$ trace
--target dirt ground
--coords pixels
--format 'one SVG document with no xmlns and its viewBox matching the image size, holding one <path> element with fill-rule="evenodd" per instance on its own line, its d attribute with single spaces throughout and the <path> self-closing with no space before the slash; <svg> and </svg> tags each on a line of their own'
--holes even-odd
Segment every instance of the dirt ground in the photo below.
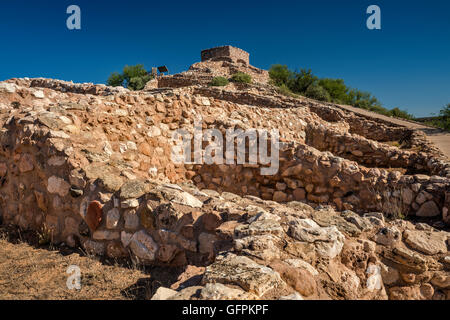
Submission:
<svg viewBox="0 0 450 320">
<path fill-rule="evenodd" d="M 16 229 L 0 227 L 0 300 L 97 300 L 136 300 L 149 299 L 159 286 L 169 284 L 175 281 L 180 272 L 155 268 L 151 270 L 146 270 L 133 266 L 127 266 L 120 262 L 105 262 L 85 255 L 81 252 L 74 252 L 66 248 L 40 247 L 34 244 L 35 235 L 28 233 L 23 233 Z M 66 283 L 71 274 L 65 273 L 70 265 L 75 265 L 79 267 L 81 272 L 81 290 L 69 290 Z M 162 283 L 153 279 L 159 279 Z"/>
</svg>

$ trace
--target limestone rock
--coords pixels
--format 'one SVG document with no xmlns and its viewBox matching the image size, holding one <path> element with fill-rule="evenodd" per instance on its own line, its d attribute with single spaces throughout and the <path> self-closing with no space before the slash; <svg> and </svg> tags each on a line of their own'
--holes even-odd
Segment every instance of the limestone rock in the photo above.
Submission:
<svg viewBox="0 0 450 320">
<path fill-rule="evenodd" d="M 440 253 L 447 253 L 447 247 L 446 243 L 447 239 L 447 235 L 444 233 L 425 231 L 418 231 L 406 230 L 403 234 L 404 241 L 412 248 L 428 255 L 432 255 Z"/>
<path fill-rule="evenodd" d="M 47 188 L 48 192 L 52 193 L 53 194 L 57 194 L 61 196 L 61 197 L 65 197 L 68 193 L 70 188 L 70 185 L 64 180 L 58 177 L 54 176 L 53 176 L 49 178 L 48 179 L 48 183 Z"/>
<path fill-rule="evenodd" d="M 207 283 L 201 291 L 200 295 L 200 299 L 205 300 L 253 300 L 257 299 L 257 296 L 251 293 L 246 292 L 242 290 L 228 287 L 220 283 Z"/>
<path fill-rule="evenodd" d="M 146 232 L 141 230 L 141 231 L 135 233 L 131 239 L 129 245 L 133 253 L 141 260 L 145 263 L 147 262 L 151 262 L 155 260 L 156 252 L 158 250 L 158 246 L 151 236 L 146 233 Z"/>
<path fill-rule="evenodd" d="M 345 237 L 335 226 L 322 228 L 313 221 L 308 219 L 300 219 L 293 222 L 289 228 L 288 232 L 290 236 L 297 240 L 314 244 L 317 253 L 321 256 L 327 258 L 332 259 L 339 255 L 344 245 Z"/>
<path fill-rule="evenodd" d="M 434 201 L 427 201 L 429 202 L 425 202 L 416 213 L 417 216 L 422 217 L 431 217 L 438 216 L 441 214 L 439 209 Z"/>
<path fill-rule="evenodd" d="M 255 294 L 260 297 L 270 290 L 282 287 L 285 285 L 279 274 L 270 268 L 260 265 L 248 258 L 241 256 L 237 256 L 229 252 L 228 254 L 217 258 L 215 262 L 207 267 L 203 279 L 203 283 L 217 283 L 237 285 L 241 287 L 244 290 Z"/>
</svg>

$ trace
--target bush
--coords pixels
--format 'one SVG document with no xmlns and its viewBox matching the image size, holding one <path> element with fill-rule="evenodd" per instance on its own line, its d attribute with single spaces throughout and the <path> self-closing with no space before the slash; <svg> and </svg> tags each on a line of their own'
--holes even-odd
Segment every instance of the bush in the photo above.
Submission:
<svg viewBox="0 0 450 320">
<path fill-rule="evenodd" d="M 301 94 L 306 94 L 307 89 L 311 86 L 316 84 L 318 80 L 318 78 L 317 77 L 313 75 L 311 70 L 302 69 L 300 72 L 295 72 L 293 75 L 292 79 L 289 80 L 288 85 L 288 86 L 293 92 Z"/>
<path fill-rule="evenodd" d="M 272 65 L 270 69 L 269 70 L 269 76 L 273 84 L 280 87 L 282 86 L 286 86 L 286 88 L 289 81 L 292 77 L 292 73 L 291 72 L 286 65 L 275 64 L 277 65 Z"/>
<path fill-rule="evenodd" d="M 277 91 L 282 94 L 290 96 L 294 96 L 298 94 L 304 95 L 310 98 L 318 100 L 350 105 L 388 116 L 393 116 L 408 119 L 413 119 L 414 117 L 406 112 L 397 108 L 390 110 L 383 107 L 376 97 L 374 97 L 371 93 L 349 88 L 345 83 L 343 79 L 319 78 L 314 75 L 310 69 L 301 69 L 300 72 L 291 72 L 286 65 L 275 64 L 270 68 L 269 73 L 271 83 L 277 86 Z M 450 104 L 441 111 L 441 119 L 443 118 L 443 114 L 447 114 L 445 121 L 441 120 L 442 124 L 441 127 L 446 123 L 450 122 Z"/>
<path fill-rule="evenodd" d="M 149 75 L 142 64 L 139 64 L 134 66 L 130 66 L 126 65 L 123 70 L 122 74 L 115 72 L 111 74 L 106 83 L 111 86 L 122 86 L 126 87 L 131 90 L 141 90 L 145 87 L 146 83 L 152 79 L 152 75 Z"/>
<path fill-rule="evenodd" d="M 347 99 L 349 88 L 345 85 L 344 80 L 340 79 L 335 79 L 325 78 L 319 80 L 318 84 L 326 90 L 327 90 L 330 95 L 331 99 L 330 101 L 331 101 L 335 103 L 345 103 L 346 99 Z"/>
<path fill-rule="evenodd" d="M 317 100 L 322 101 L 328 102 L 331 98 L 330 95 L 327 90 L 326 90 L 322 87 L 321 86 L 316 84 L 312 84 L 307 88 L 306 93 L 305 93 L 307 97 Z"/>
<path fill-rule="evenodd" d="M 277 87 L 277 92 L 283 95 L 291 97 L 297 97 L 299 96 L 292 92 L 286 84 L 282 84 L 281 86 Z"/>
<path fill-rule="evenodd" d="M 398 107 L 394 108 L 389 111 L 390 115 L 391 116 L 395 117 L 400 118 L 411 120 L 415 118 L 406 111 L 402 110 L 401 111 Z"/>
<path fill-rule="evenodd" d="M 251 76 L 242 72 L 239 72 L 232 75 L 231 79 L 232 82 L 243 83 L 248 83 L 248 84 L 252 82 L 252 80 Z"/>
<path fill-rule="evenodd" d="M 220 77 L 217 77 L 213 78 L 211 82 L 210 81 L 210 86 L 225 86 L 229 84 L 229 82 L 227 78 L 219 76 Z"/>
</svg>

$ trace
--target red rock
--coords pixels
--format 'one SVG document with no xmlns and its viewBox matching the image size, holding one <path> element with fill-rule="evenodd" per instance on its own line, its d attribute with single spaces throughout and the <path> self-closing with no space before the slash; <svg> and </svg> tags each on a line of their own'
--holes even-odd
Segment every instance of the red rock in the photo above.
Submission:
<svg viewBox="0 0 450 320">
<path fill-rule="evenodd" d="M 98 227 L 100 224 L 102 220 L 103 211 L 102 210 L 102 204 L 97 201 L 93 201 L 89 204 L 86 215 L 85 220 L 91 231 L 95 231 Z"/>
</svg>

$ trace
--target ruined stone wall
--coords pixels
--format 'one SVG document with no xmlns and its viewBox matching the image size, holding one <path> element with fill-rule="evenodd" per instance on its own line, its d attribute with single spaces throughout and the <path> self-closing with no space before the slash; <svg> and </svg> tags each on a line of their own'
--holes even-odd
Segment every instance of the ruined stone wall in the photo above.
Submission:
<svg viewBox="0 0 450 320">
<path fill-rule="evenodd" d="M 244 63 L 245 65 L 249 65 L 249 54 L 243 50 L 235 47 L 229 46 L 223 46 L 221 47 L 217 47 L 201 51 L 201 61 L 214 60 L 223 60 L 232 62 L 237 63 Z"/>
<path fill-rule="evenodd" d="M 75 246 L 79 243 L 89 252 L 112 257 L 127 257 L 132 253 L 146 263 L 178 265 L 189 263 L 205 263 L 213 257 L 214 248 L 210 244 L 221 240 L 215 231 L 223 222 L 224 215 L 217 214 L 219 204 L 208 202 L 207 190 L 203 193 L 197 189 L 209 189 L 282 202 L 294 200 L 333 206 L 340 210 L 377 211 L 397 216 L 406 214 L 448 220 L 449 172 L 447 167 L 445 175 L 433 176 L 431 168 L 428 174 L 403 175 L 398 171 L 367 167 L 357 164 L 367 162 L 368 158 L 353 152 L 354 162 L 305 144 L 310 140 L 325 140 L 327 149 L 343 142 L 335 138 L 347 128 L 348 124 L 328 123 L 305 107 L 279 108 L 281 100 L 257 95 L 198 88 L 191 88 L 150 92 L 111 92 L 109 88 L 98 87 L 93 94 L 78 93 L 92 90 L 90 85 L 72 87 L 63 82 L 16 80 L 0 96 L 1 149 L 0 154 L 0 215 L 4 222 L 39 231 L 43 236 Z M 226 128 L 279 128 L 283 143 L 279 172 L 272 176 L 261 176 L 259 165 L 175 165 L 171 160 L 171 134 L 177 129 L 193 130 L 195 116 L 203 117 L 203 128 L 219 128 L 223 133 Z M 364 141 L 350 134 L 346 143 L 352 146 L 364 146 Z M 225 213 L 228 218 L 244 219 L 237 211 Z M 192 179 L 196 186 L 182 184 Z M 325 125 L 330 127 L 330 131 L 317 129 Z"/>
</svg>

